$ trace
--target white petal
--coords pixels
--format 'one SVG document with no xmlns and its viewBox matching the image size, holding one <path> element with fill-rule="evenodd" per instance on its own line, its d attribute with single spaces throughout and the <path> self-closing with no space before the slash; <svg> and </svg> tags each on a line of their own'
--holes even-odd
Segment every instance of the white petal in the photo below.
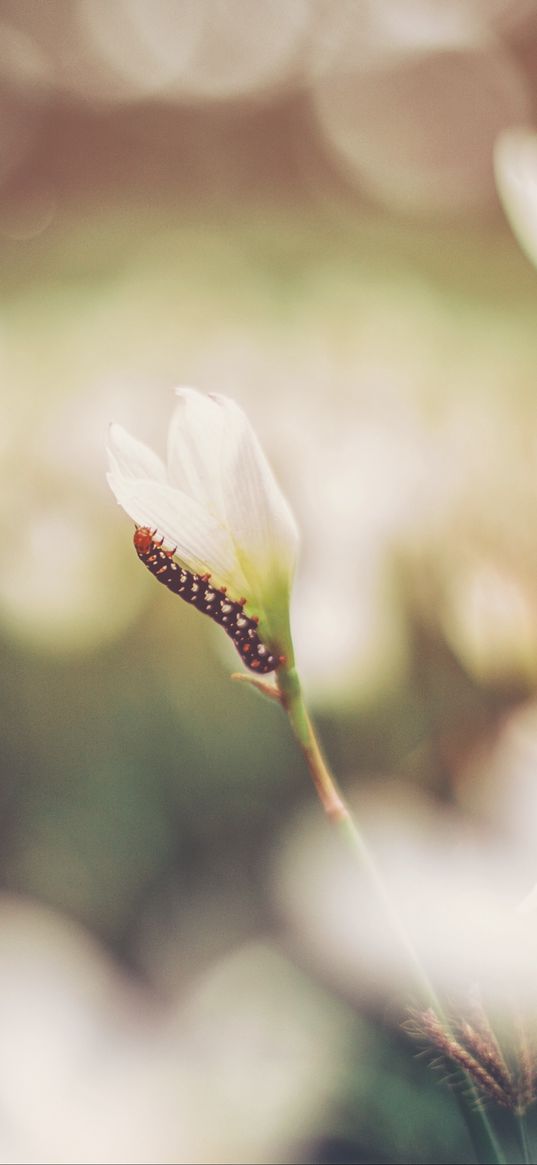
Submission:
<svg viewBox="0 0 537 1165">
<path fill-rule="evenodd" d="M 115 465 L 120 474 L 128 480 L 134 478 L 141 479 L 146 478 L 158 481 L 166 481 L 167 477 L 165 466 L 156 453 L 143 443 L 134 438 L 120 424 L 114 423 L 109 426 L 109 436 L 107 448 L 109 456 L 113 457 Z"/>
<path fill-rule="evenodd" d="M 224 515 L 221 466 L 225 445 L 230 439 L 226 424 L 226 418 L 214 400 L 190 388 L 176 389 L 178 400 L 168 433 L 168 475 L 171 482 L 183 489 L 216 516 L 222 519 Z"/>
<path fill-rule="evenodd" d="M 526 128 L 519 128 L 504 132 L 496 143 L 494 156 L 496 180 L 499 194 L 512 228 L 522 248 L 533 263 L 537 265 L 537 133 Z"/>
<path fill-rule="evenodd" d="M 163 537 L 166 547 L 176 547 L 176 555 L 190 571 L 197 573 L 210 572 L 220 584 L 227 585 L 232 593 L 241 595 L 244 590 L 245 580 L 238 566 L 230 538 L 224 527 L 195 501 L 180 491 L 167 484 L 149 480 L 127 479 L 116 467 L 111 456 L 112 467 L 107 477 L 118 502 L 137 525 L 149 527 Z"/>
<path fill-rule="evenodd" d="M 226 442 L 222 462 L 222 487 L 227 525 L 244 568 L 253 580 L 256 592 L 269 584 L 271 576 L 287 579 L 289 583 L 295 566 L 299 537 L 295 520 L 253 429 L 242 410 L 229 398 L 215 395 L 214 399 L 225 417 L 225 429 L 232 438 Z"/>
</svg>

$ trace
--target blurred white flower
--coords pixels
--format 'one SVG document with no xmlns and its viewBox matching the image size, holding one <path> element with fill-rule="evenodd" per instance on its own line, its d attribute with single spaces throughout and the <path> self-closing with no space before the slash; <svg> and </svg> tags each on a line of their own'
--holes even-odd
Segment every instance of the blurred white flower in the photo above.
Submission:
<svg viewBox="0 0 537 1165">
<path fill-rule="evenodd" d="M 498 192 L 508 219 L 519 244 L 529 259 L 537 266 L 537 132 L 527 127 L 517 127 L 501 134 L 496 143 L 494 154 L 495 172 Z"/>
<path fill-rule="evenodd" d="M 87 933 L 70 921 L 28 900 L 0 896 L 0 1093 L 2 1120 L 0 1127 L 0 1161 L 21 1165 L 46 1161 L 143 1165 L 147 1162 L 206 1165 L 216 1161 L 241 1163 L 291 1160 L 295 1145 L 316 1137 L 327 1121 L 348 1052 L 348 1014 L 295 968 L 274 946 L 262 940 L 233 950 L 195 976 L 182 993 L 173 992 L 166 1001 L 121 972 Z M 180 948 L 174 965 L 176 981 L 183 961 Z"/>
<path fill-rule="evenodd" d="M 262 639 L 290 657 L 289 599 L 298 546 L 298 534 L 295 521 L 248 419 L 235 402 L 221 395 L 206 396 L 190 388 L 177 389 L 178 402 L 169 428 L 167 465 L 151 450 L 116 424 L 111 425 L 108 447 L 110 468 L 107 479 L 119 503 L 138 526 L 155 530 L 185 568 L 195 574 L 210 574 L 215 586 L 225 587 L 235 601 L 244 595 L 249 609 L 258 617 Z"/>
<path fill-rule="evenodd" d="M 397 913 L 437 994 L 453 1006 L 465 1004 L 474 985 L 478 985 L 490 1008 L 500 1016 L 508 1016 L 514 999 L 521 1014 L 534 1020 L 537 1015 L 535 980 L 537 932 L 531 912 L 537 893 L 528 895 L 523 913 L 519 904 L 535 879 L 537 786 L 534 778 L 537 737 L 537 708 L 533 706 L 513 716 L 495 747 L 480 758 L 474 757 L 461 783 L 474 816 L 441 806 L 404 782 L 393 779 L 362 781 L 354 805 Z M 359 1003 L 373 999 L 383 1003 L 387 991 L 403 1001 L 414 988 L 413 969 L 402 944 L 397 944 L 366 878 L 361 877 L 351 859 L 313 818 L 305 817 L 290 831 L 287 847 L 279 850 L 274 870 L 274 896 L 299 949 L 320 970 L 323 980 Z M 475 786 L 481 787 L 479 802 Z"/>
</svg>

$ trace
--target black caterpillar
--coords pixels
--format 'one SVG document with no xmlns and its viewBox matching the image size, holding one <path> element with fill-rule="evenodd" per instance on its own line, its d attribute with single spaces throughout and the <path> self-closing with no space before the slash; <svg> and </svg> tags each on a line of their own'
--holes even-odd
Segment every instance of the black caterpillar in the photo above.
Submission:
<svg viewBox="0 0 537 1165">
<path fill-rule="evenodd" d="M 162 549 L 162 542 L 154 539 L 154 532 L 145 527 L 137 527 L 133 540 L 137 555 L 155 577 L 173 592 L 221 625 L 233 641 L 240 655 L 247 667 L 259 673 L 268 673 L 274 670 L 284 661 L 270 652 L 260 639 L 257 630 L 257 619 L 246 616 L 243 609 L 246 600 L 232 601 L 224 588 L 219 589 L 211 584 L 209 575 L 200 575 L 192 573 L 173 560 L 173 551 Z"/>
</svg>

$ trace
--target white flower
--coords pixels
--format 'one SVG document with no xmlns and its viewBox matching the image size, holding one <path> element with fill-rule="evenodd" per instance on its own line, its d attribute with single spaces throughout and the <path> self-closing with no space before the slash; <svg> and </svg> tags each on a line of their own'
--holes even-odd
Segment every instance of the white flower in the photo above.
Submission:
<svg viewBox="0 0 537 1165">
<path fill-rule="evenodd" d="M 509 222 L 521 247 L 532 262 L 537 266 L 537 134 L 524 126 L 503 132 L 496 143 L 494 157 L 496 181 L 499 195 Z"/>
<path fill-rule="evenodd" d="M 245 598 L 248 612 L 258 617 L 262 639 L 289 659 L 292 652 L 289 628 L 289 596 L 299 540 L 295 521 L 254 432 L 244 413 L 234 401 L 221 395 L 205 396 L 191 388 L 176 389 L 178 400 L 168 433 L 167 466 L 154 452 L 115 423 L 110 428 L 108 451 L 110 469 L 107 478 L 118 502 L 138 526 L 154 529 L 167 547 L 175 549 L 175 559 L 194 574 L 210 574 L 215 586 L 226 587 L 231 599 Z"/>
</svg>

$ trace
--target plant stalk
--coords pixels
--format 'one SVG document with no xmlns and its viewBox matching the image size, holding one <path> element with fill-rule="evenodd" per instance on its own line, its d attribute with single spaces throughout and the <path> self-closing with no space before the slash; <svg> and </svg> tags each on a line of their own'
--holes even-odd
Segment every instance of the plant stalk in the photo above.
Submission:
<svg viewBox="0 0 537 1165">
<path fill-rule="evenodd" d="M 372 854 L 348 807 L 322 754 L 313 725 L 306 709 L 297 672 L 294 666 L 280 671 L 278 679 L 281 702 L 288 716 L 292 730 L 303 753 L 315 788 L 325 814 L 345 840 L 374 891 L 392 930 L 405 952 L 413 973 L 417 987 L 425 1005 L 433 1008 L 441 1019 L 445 1019 L 440 1003 L 412 941 L 394 905 Z M 466 1099 L 458 1088 L 455 1094 L 473 1144 L 479 1165 L 505 1165 L 505 1159 L 487 1115 L 481 1106 L 473 1081 L 462 1070 L 459 1074 L 463 1082 Z"/>
</svg>

